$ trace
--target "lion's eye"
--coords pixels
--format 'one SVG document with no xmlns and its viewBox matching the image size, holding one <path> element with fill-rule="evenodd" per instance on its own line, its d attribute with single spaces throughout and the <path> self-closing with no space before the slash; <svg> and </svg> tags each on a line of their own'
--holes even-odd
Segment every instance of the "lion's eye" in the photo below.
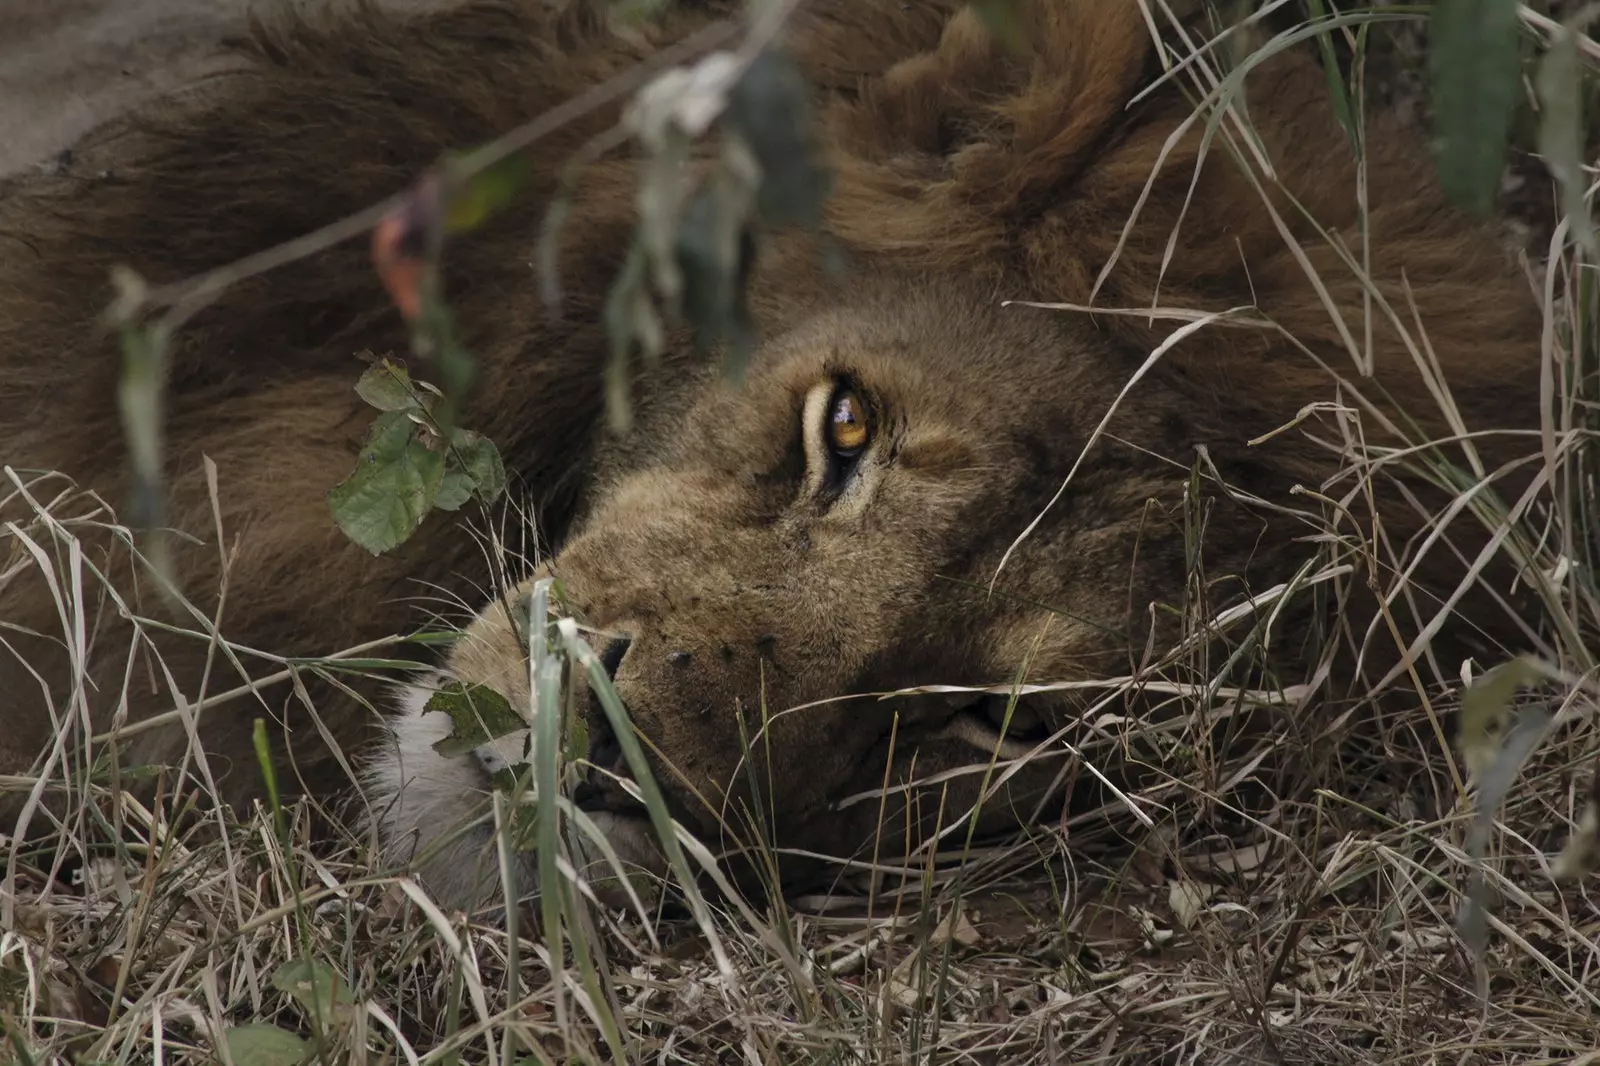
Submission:
<svg viewBox="0 0 1600 1066">
<path fill-rule="evenodd" d="M 830 403 L 829 423 L 827 428 L 829 449 L 838 457 L 848 459 L 858 456 L 870 441 L 871 434 L 865 402 L 855 390 L 845 387 L 836 392 Z"/>
</svg>

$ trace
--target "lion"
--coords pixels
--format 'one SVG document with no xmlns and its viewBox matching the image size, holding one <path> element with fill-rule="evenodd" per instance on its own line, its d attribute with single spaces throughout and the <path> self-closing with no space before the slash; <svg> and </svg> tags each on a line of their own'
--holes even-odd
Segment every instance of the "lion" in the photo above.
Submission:
<svg viewBox="0 0 1600 1066">
<path fill-rule="evenodd" d="M 179 764 L 194 725 L 220 800 L 242 806 L 262 794 L 250 730 L 266 716 L 289 790 L 327 796 L 358 774 L 387 859 L 413 866 L 442 901 L 473 907 L 494 890 L 484 806 L 504 746 L 448 757 L 433 747 L 452 727 L 427 701 L 447 681 L 486 686 L 530 708 L 526 641 L 518 629 L 534 581 L 556 577 L 630 715 L 675 818 L 709 839 L 756 820 L 786 856 L 860 856 L 921 845 L 956 826 L 1003 833 L 1065 801 L 1059 731 L 1082 716 L 1094 681 L 1134 675 L 1194 631 L 1191 613 L 1262 604 L 1251 639 L 1274 682 L 1325 702 L 1360 697 L 1430 641 L 1445 657 L 1517 638 L 1512 614 L 1461 576 L 1488 536 L 1464 518 L 1396 584 L 1377 554 L 1345 553 L 1337 595 L 1286 594 L 1326 539 L 1308 515 L 1401 549 L 1438 535 L 1425 515 L 1457 495 L 1389 463 L 1351 492 L 1335 449 L 1294 421 L 1352 426 L 1372 448 L 1471 432 L 1482 485 L 1514 495 L 1526 432 L 1539 426 L 1540 308 L 1493 226 L 1445 203 L 1424 146 L 1379 113 L 1365 119 L 1362 176 L 1313 51 L 1290 47 L 1244 73 L 1241 107 L 1261 141 L 1250 145 L 1230 119 L 1210 130 L 1158 58 L 1141 4 L 1075 0 L 1019 4 L 1014 41 L 954 1 L 815 0 L 797 7 L 781 41 L 809 79 L 832 186 L 821 228 L 846 263 L 836 273 L 810 233 L 767 233 L 747 282 L 760 341 L 741 382 L 680 328 L 632 380 L 636 424 L 624 437 L 606 428 L 603 304 L 633 239 L 637 161 L 622 151 L 589 162 L 576 189 L 558 259 L 563 305 L 545 307 L 530 260 L 568 159 L 617 121 L 621 101 L 579 116 L 536 145 L 527 186 L 500 216 L 446 247 L 446 296 L 480 376 L 462 418 L 496 442 L 538 539 L 531 566 L 503 591 L 476 541 L 437 516 L 395 552 L 374 557 L 344 538 L 324 496 L 355 465 L 371 412 L 351 389 L 364 353 L 406 352 L 407 332 L 361 248 L 346 243 L 236 283 L 173 336 L 165 422 L 170 526 L 189 534 L 172 556 L 195 612 L 184 616 L 147 589 L 67 618 L 60 584 L 19 556 L 0 576 L 2 773 L 76 768 L 69 744 L 119 727 L 128 764 Z M 0 198 L 0 383 L 11 522 L 60 491 L 49 470 L 116 503 L 130 488 L 118 416 L 116 343 L 97 327 L 113 267 L 127 262 L 156 284 L 217 268 L 402 191 L 443 152 L 489 140 L 737 10 L 730 2 L 673 3 L 648 23 L 620 27 L 585 0 L 461 0 L 444 10 L 397 13 L 359 2 L 258 21 L 224 73 L 89 140 L 73 173 L 29 179 Z M 414 629 L 421 595 L 477 609 L 434 673 L 400 687 L 294 667 L 296 659 Z M 587 695 L 589 751 L 579 802 L 627 861 L 661 869 L 615 733 Z M 79 544 L 96 571 L 131 584 L 141 565 L 109 522 L 51 525 L 37 559 Z M 203 632 L 212 619 L 254 677 L 265 662 L 295 684 L 251 685 Z M 1318 633 L 1341 628 L 1357 650 L 1330 671 Z M 1238 646 L 1208 632 L 1220 663 Z M 1014 681 L 1054 681 L 1011 698 Z M 1447 602 L 1456 621 L 1426 626 Z"/>
</svg>

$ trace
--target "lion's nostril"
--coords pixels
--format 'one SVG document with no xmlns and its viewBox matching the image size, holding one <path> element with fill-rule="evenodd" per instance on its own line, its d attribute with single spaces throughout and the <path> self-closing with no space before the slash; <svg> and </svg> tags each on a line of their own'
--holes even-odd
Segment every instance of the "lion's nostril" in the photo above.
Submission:
<svg viewBox="0 0 1600 1066">
<path fill-rule="evenodd" d="M 632 643 L 631 638 L 625 636 L 616 638 L 610 641 L 601 652 L 600 660 L 607 676 L 614 680 L 619 669 Z"/>
<path fill-rule="evenodd" d="M 572 795 L 572 801 L 579 810 L 592 811 L 604 809 L 604 794 L 598 785 L 588 780 L 579 782 L 574 788 Z"/>
</svg>

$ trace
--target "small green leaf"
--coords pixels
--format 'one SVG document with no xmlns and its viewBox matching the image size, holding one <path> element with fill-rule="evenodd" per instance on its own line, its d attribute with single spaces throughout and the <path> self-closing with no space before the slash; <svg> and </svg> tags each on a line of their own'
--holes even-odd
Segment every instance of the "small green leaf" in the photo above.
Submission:
<svg viewBox="0 0 1600 1066">
<path fill-rule="evenodd" d="M 325 1021 L 333 1016 L 336 1007 L 349 1007 L 355 1001 L 342 976 L 332 967 L 318 960 L 301 958 L 288 960 L 274 972 L 271 978 L 272 986 L 295 999 L 308 1014 Z"/>
<path fill-rule="evenodd" d="M 601 316 L 609 339 L 609 356 L 604 371 L 605 395 L 609 428 L 619 436 L 626 435 L 632 427 L 630 357 L 636 341 L 648 344 L 653 332 L 659 333 L 659 321 L 651 304 L 646 287 L 648 256 L 643 239 L 636 237 L 622 268 L 608 293 Z"/>
<path fill-rule="evenodd" d="M 528 723 L 511 705 L 503 695 L 484 685 L 454 682 L 435 693 L 425 705 L 425 712 L 441 712 L 450 715 L 454 725 L 451 734 L 433 745 L 434 750 L 441 755 L 451 757 L 471 752 L 483 744 L 527 727 Z"/>
<path fill-rule="evenodd" d="M 619 21 L 625 23 L 639 23 L 655 17 L 667 6 L 668 0 L 613 0 L 611 7 L 612 14 Z"/>
<path fill-rule="evenodd" d="M 471 498 L 474 490 L 474 484 L 470 476 L 458 468 L 447 468 L 434 501 L 434 508 L 452 513 L 457 510 Z"/>
<path fill-rule="evenodd" d="M 1475 776 L 1489 767 L 1501 753 L 1511 729 L 1514 717 L 1512 701 L 1521 688 L 1545 676 L 1547 672 L 1536 660 L 1520 657 L 1501 664 L 1475 680 L 1463 695 L 1458 728 L 1458 745 L 1469 769 Z"/>
<path fill-rule="evenodd" d="M 498 451 L 488 439 L 472 431 L 457 429 L 452 431 L 452 447 L 446 458 L 447 470 L 434 504 L 440 510 L 455 511 L 476 493 L 485 505 L 492 504 L 506 488 L 506 474 Z"/>
<path fill-rule="evenodd" d="M 153 529 L 165 522 L 165 497 L 162 478 L 163 427 L 167 332 L 158 328 L 139 325 L 124 325 L 120 331 L 123 353 L 123 368 L 118 390 L 118 401 L 131 462 L 133 490 L 126 514 L 129 522 L 135 529 Z"/>
<path fill-rule="evenodd" d="M 229 1055 L 235 1066 L 298 1066 L 308 1058 L 311 1048 L 307 1042 L 295 1034 L 268 1024 L 252 1024 L 228 1028 L 224 1036 Z"/>
<path fill-rule="evenodd" d="M 971 0 L 969 5 L 988 31 L 1004 46 L 1014 52 L 1022 51 L 1025 46 L 1025 39 L 1022 29 L 1020 12 L 1022 0 Z"/>
<path fill-rule="evenodd" d="M 435 500 L 443 481 L 445 462 L 443 454 L 430 450 L 417 437 L 417 425 L 403 412 L 386 412 L 375 421 L 355 472 L 328 493 L 327 499 L 337 522 L 348 537 L 376 556 L 403 543 L 420 525 Z"/>
<path fill-rule="evenodd" d="M 795 224 L 814 229 L 821 223 L 822 209 L 832 190 L 832 174 L 824 164 L 815 130 L 810 85 L 796 61 L 786 51 L 770 48 L 761 51 L 729 93 L 726 117 L 762 168 L 755 206 L 763 219 L 771 225 Z"/>
<path fill-rule="evenodd" d="M 1591 264 L 1600 262 L 1600 254 L 1591 213 L 1585 198 L 1587 182 L 1583 171 L 1584 139 L 1582 88 L 1583 73 L 1577 35 L 1571 27 L 1562 26 L 1539 64 L 1535 80 L 1541 108 L 1537 147 L 1560 188 L 1562 212 L 1568 221 L 1572 237 L 1585 252 Z"/>
<path fill-rule="evenodd" d="M 1558 880 L 1577 880 L 1600 868 L 1600 757 L 1596 758 L 1590 782 L 1588 802 L 1579 820 L 1577 830 L 1552 864 L 1552 874 Z"/>
<path fill-rule="evenodd" d="M 1447 196 L 1458 205 L 1479 214 L 1488 214 L 1495 202 L 1502 177 L 1511 126 L 1519 94 L 1521 47 L 1517 0 L 1437 0 L 1431 19 L 1429 61 L 1441 183 Z"/>
<path fill-rule="evenodd" d="M 499 451 L 489 439 L 472 431 L 459 430 L 452 435 L 453 455 L 460 463 L 463 470 L 470 478 L 475 489 L 485 503 L 492 503 L 504 492 L 507 481 L 506 472 Z"/>
<path fill-rule="evenodd" d="M 420 308 L 413 332 L 413 347 L 419 356 L 432 360 L 439 380 L 439 402 L 430 406 L 433 424 L 442 432 L 447 433 L 453 428 L 456 414 L 462 401 L 469 391 L 476 377 L 476 360 L 459 342 L 452 315 L 440 294 L 435 278 L 419 286 Z"/>
<path fill-rule="evenodd" d="M 687 206 L 673 251 L 683 280 L 683 315 L 692 327 L 695 347 L 704 352 L 725 341 L 729 344 L 725 368 L 736 381 L 756 343 L 756 325 L 748 304 L 748 283 L 757 253 L 755 233 L 739 216 L 738 193 L 726 183 L 712 183 L 698 191 Z"/>
<path fill-rule="evenodd" d="M 1345 130 L 1353 148 L 1359 150 L 1359 130 L 1353 114 L 1350 98 L 1333 45 L 1332 34 L 1334 30 L 1330 28 L 1316 35 L 1322 58 L 1331 103 L 1337 119 Z M 1308 0 L 1308 12 L 1315 23 L 1326 19 L 1327 13 L 1323 0 Z"/>
<path fill-rule="evenodd" d="M 462 632 L 457 629 L 443 629 L 439 630 L 420 630 L 407 635 L 407 642 L 418 644 L 429 647 L 449 647 L 454 645 L 462 639 Z"/>
<path fill-rule="evenodd" d="M 365 402 L 381 411 L 394 412 L 415 410 L 421 407 L 416 389 L 405 366 L 384 357 L 364 371 L 357 383 L 356 390 Z"/>
<path fill-rule="evenodd" d="M 1463 843 L 1474 864 L 1458 919 L 1458 931 L 1470 952 L 1481 961 L 1487 944 L 1489 928 L 1489 891 L 1481 866 L 1491 836 L 1496 812 L 1500 809 L 1527 758 L 1545 737 L 1553 716 L 1548 706 L 1527 707 L 1519 711 L 1512 705 L 1516 694 L 1523 686 L 1554 675 L 1554 671 L 1536 659 L 1524 656 L 1499 665 L 1474 682 L 1463 695 L 1458 740 L 1464 759 L 1477 781 L 1477 813 Z"/>
<path fill-rule="evenodd" d="M 281 838 L 287 839 L 287 824 L 285 820 L 276 773 L 275 762 L 272 756 L 265 720 L 258 717 L 252 721 L 252 746 L 266 786 L 269 809 L 273 812 L 275 824 Z"/>
<path fill-rule="evenodd" d="M 446 214 L 446 231 L 452 233 L 466 232 L 477 228 L 509 204 L 526 181 L 530 168 L 527 155 L 517 152 L 464 179 L 452 196 Z M 460 164 L 451 160 L 447 166 Z"/>
<path fill-rule="evenodd" d="M 0 1038 L 7 1038 L 15 1055 L 18 1066 L 36 1066 L 41 1060 L 24 1040 L 8 1013 L 0 1012 Z M 20 992 L 15 1001 L 21 1002 Z"/>
<path fill-rule="evenodd" d="M 567 745 L 566 754 L 568 761 L 574 762 L 587 757 L 590 749 L 586 715 L 581 713 L 572 713 L 567 716 Z"/>
</svg>

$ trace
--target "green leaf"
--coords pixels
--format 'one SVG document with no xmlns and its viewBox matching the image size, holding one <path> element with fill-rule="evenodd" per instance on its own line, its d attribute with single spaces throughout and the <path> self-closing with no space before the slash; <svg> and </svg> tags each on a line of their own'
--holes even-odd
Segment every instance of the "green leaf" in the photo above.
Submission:
<svg viewBox="0 0 1600 1066">
<path fill-rule="evenodd" d="M 458 468 L 447 468 L 434 501 L 434 508 L 452 513 L 457 510 L 471 498 L 474 490 L 474 483 L 466 472 Z"/>
<path fill-rule="evenodd" d="M 444 302 L 435 283 L 430 282 L 421 286 L 420 310 L 413 332 L 413 348 L 420 356 L 432 360 L 439 380 L 439 402 L 430 406 L 433 424 L 443 433 L 451 432 L 459 406 L 476 378 L 476 360 L 459 342 L 452 315 Z"/>
<path fill-rule="evenodd" d="M 118 389 L 118 401 L 132 468 L 132 493 L 126 514 L 129 522 L 135 529 L 153 529 L 165 522 L 165 497 L 162 479 L 163 424 L 167 334 L 165 330 L 139 325 L 126 325 L 120 331 L 123 354 L 123 367 Z"/>
<path fill-rule="evenodd" d="M 457 429 L 452 431 L 452 449 L 447 455 L 447 471 L 434 505 L 441 510 L 455 511 L 476 493 L 485 504 L 492 504 L 505 489 L 506 475 L 499 452 L 488 439 L 472 431 Z"/>
<path fill-rule="evenodd" d="M 696 193 L 686 208 L 673 250 L 683 281 L 683 315 L 693 328 L 693 340 L 697 350 L 706 351 L 725 340 L 729 345 L 724 362 L 731 378 L 737 379 L 755 345 L 756 325 L 748 304 L 748 285 L 758 248 L 753 230 L 738 217 L 737 192 L 724 183 L 710 183 Z"/>
<path fill-rule="evenodd" d="M 417 425 L 403 412 L 386 412 L 375 421 L 355 471 L 343 482 L 328 492 L 327 499 L 338 524 L 348 537 L 376 556 L 403 543 L 420 525 L 435 500 L 443 480 L 445 463 L 443 454 L 430 450 L 417 437 Z"/>
<path fill-rule="evenodd" d="M 1521 45 L 1516 0 L 1438 0 L 1431 17 L 1429 62 L 1441 183 L 1449 200 L 1477 214 L 1488 214 L 1496 199 L 1503 172 L 1511 124 L 1519 95 Z"/>
<path fill-rule="evenodd" d="M 619 21 L 625 23 L 640 23 L 657 16 L 667 5 L 670 0 L 613 0 L 610 10 L 613 16 Z"/>
<path fill-rule="evenodd" d="M 355 389 L 365 402 L 381 411 L 392 412 L 416 410 L 421 407 L 415 387 L 405 366 L 384 357 L 362 373 Z"/>
<path fill-rule="evenodd" d="M 1458 728 L 1458 743 L 1469 770 L 1475 775 L 1482 773 L 1499 757 L 1513 724 L 1514 712 L 1512 702 L 1521 688 L 1547 676 L 1547 671 L 1535 659 L 1520 657 L 1501 664 L 1474 680 L 1463 695 Z"/>
<path fill-rule="evenodd" d="M 580 713 L 574 713 L 567 716 L 567 740 L 566 756 L 569 761 L 574 762 L 586 758 L 590 750 L 587 722 L 587 715 Z"/>
<path fill-rule="evenodd" d="M 472 482 L 475 489 L 486 503 L 491 503 L 504 492 L 507 481 L 505 469 L 498 448 L 487 438 L 473 431 L 459 430 L 452 434 L 453 455 Z"/>
<path fill-rule="evenodd" d="M 483 744 L 527 727 L 528 723 L 503 695 L 485 685 L 454 682 L 435 693 L 424 706 L 425 712 L 441 712 L 450 715 L 454 725 L 451 734 L 433 745 L 435 751 L 444 756 L 451 757 L 471 752 Z"/>
<path fill-rule="evenodd" d="M 1359 130 L 1354 118 L 1349 95 L 1334 48 L 1332 37 L 1332 27 L 1317 34 L 1318 45 L 1321 52 L 1330 100 L 1337 119 L 1345 130 L 1353 148 L 1359 150 Z M 1313 21 L 1324 21 L 1328 14 L 1323 0 L 1308 0 L 1308 11 Z M 1356 58 L 1359 63 L 1359 47 Z"/>
<path fill-rule="evenodd" d="M 1577 35 L 1571 27 L 1562 26 L 1538 66 L 1535 83 L 1541 106 L 1537 147 L 1560 187 L 1562 212 L 1568 221 L 1572 237 L 1583 249 L 1592 265 L 1600 259 L 1593 220 L 1585 196 L 1587 181 L 1583 172 L 1584 138 L 1582 87 L 1582 67 Z"/>
<path fill-rule="evenodd" d="M 509 767 L 503 767 L 490 774 L 491 789 L 509 794 L 515 791 L 519 783 L 519 772 Z"/>
<path fill-rule="evenodd" d="M 1518 690 L 1529 683 L 1556 676 L 1554 671 L 1536 659 L 1524 656 L 1501 664 L 1475 681 L 1463 695 L 1458 740 L 1465 760 L 1477 781 L 1477 813 L 1463 843 L 1474 864 L 1458 919 L 1458 931 L 1469 950 L 1480 961 L 1487 945 L 1489 926 L 1489 891 L 1481 866 L 1492 832 L 1494 819 L 1529 756 L 1544 737 L 1554 716 L 1547 705 L 1517 709 L 1512 705 Z"/>
<path fill-rule="evenodd" d="M 530 168 L 527 155 L 517 152 L 465 178 L 451 197 L 445 219 L 447 233 L 461 233 L 475 229 L 509 204 L 526 181 Z M 456 161 L 447 161 L 447 167 L 461 164 Z"/>
<path fill-rule="evenodd" d="M 287 839 L 287 830 L 276 773 L 275 764 L 271 751 L 265 720 L 257 717 L 252 722 L 252 745 L 267 789 L 269 809 L 273 812 L 275 824 L 282 839 Z"/>
<path fill-rule="evenodd" d="M 531 170 L 527 156 L 520 151 L 463 178 L 451 197 L 445 216 L 446 231 L 450 233 L 467 232 L 477 228 L 508 205 L 525 183 Z M 473 165 L 465 156 L 445 161 L 447 168 Z"/>
<path fill-rule="evenodd" d="M 314 959 L 299 958 L 286 961 L 271 976 L 272 986 L 295 999 L 307 1013 L 325 1022 L 333 1017 L 335 1009 L 352 1005 L 354 999 L 341 974 L 329 965 Z"/>
<path fill-rule="evenodd" d="M 297 1066 L 308 1058 L 311 1046 L 299 1036 L 274 1026 L 265 1024 L 251 1024 L 229 1028 L 223 1037 L 234 1066 Z"/>
<path fill-rule="evenodd" d="M 815 128 L 810 85 L 796 61 L 784 50 L 769 48 L 761 51 L 729 93 L 726 117 L 762 168 L 755 206 L 763 219 L 771 225 L 795 224 L 814 229 L 821 223 L 822 209 L 832 189 L 832 173 L 823 163 Z"/>
<path fill-rule="evenodd" d="M 609 429 L 620 436 L 626 435 L 632 427 L 631 388 L 629 357 L 637 339 L 649 344 L 649 338 L 659 333 L 659 321 L 651 304 L 646 287 L 648 258 L 643 240 L 636 236 L 623 267 L 608 293 L 601 316 L 609 339 L 609 356 L 604 371 L 605 394 Z"/>
<path fill-rule="evenodd" d="M 15 1024 L 6 1013 L 0 1012 L 0 1028 L 0 1038 L 8 1038 L 19 1066 L 35 1066 L 40 1060 L 18 1032 Z"/>
<path fill-rule="evenodd" d="M 1577 830 L 1551 865 L 1553 876 L 1558 880 L 1577 880 L 1600 868 L 1600 760 L 1598 760 L 1590 782 L 1588 803 L 1579 821 Z"/>
<path fill-rule="evenodd" d="M 463 638 L 460 629 L 441 629 L 439 630 L 420 630 L 407 635 L 406 642 L 431 647 L 436 646 L 449 647 L 459 642 Z"/>
<path fill-rule="evenodd" d="M 1026 46 L 1020 18 L 1021 0 L 971 0 L 969 5 L 992 36 L 1011 51 L 1021 51 Z"/>
</svg>

